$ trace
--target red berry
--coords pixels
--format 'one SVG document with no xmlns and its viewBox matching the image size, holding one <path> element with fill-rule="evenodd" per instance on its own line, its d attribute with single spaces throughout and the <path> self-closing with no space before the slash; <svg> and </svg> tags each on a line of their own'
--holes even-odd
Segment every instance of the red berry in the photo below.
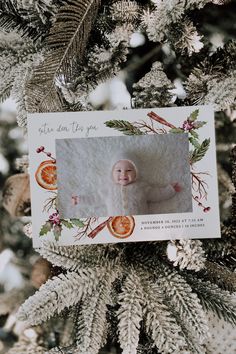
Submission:
<svg viewBox="0 0 236 354">
<path fill-rule="evenodd" d="M 39 149 L 38 147 L 36 150 L 37 153 L 40 153 L 41 151 L 40 147 Z"/>
<path fill-rule="evenodd" d="M 41 146 L 40 149 L 42 151 L 44 151 L 45 147 L 44 149 L 44 146 Z"/>
<path fill-rule="evenodd" d="M 205 212 L 211 211 L 210 210 L 211 208 L 210 207 L 206 207 L 202 210 Z"/>
<path fill-rule="evenodd" d="M 50 157 L 51 157 L 51 153 L 49 152 L 47 152 L 47 156 Z"/>
</svg>

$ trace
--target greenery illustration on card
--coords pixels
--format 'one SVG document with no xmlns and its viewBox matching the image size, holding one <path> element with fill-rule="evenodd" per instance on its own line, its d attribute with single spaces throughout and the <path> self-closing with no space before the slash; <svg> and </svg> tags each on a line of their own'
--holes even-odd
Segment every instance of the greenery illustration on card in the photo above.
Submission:
<svg viewBox="0 0 236 354">
<path fill-rule="evenodd" d="M 96 112 L 81 113 L 75 118 L 73 114 L 67 113 L 66 121 L 55 114 L 53 122 L 47 114 L 41 115 L 41 120 L 34 129 L 39 132 L 39 137 L 34 140 L 31 154 L 34 159 L 35 171 L 31 176 L 36 194 L 40 196 L 42 208 L 38 234 L 35 242 L 40 242 L 49 237 L 57 242 L 81 244 L 103 242 L 132 242 L 136 240 L 168 238 L 175 227 L 175 238 L 183 238 L 192 233 L 194 238 L 199 229 L 205 229 L 211 218 L 219 214 L 212 201 L 217 197 L 216 173 L 215 166 L 204 162 L 215 157 L 213 119 L 209 120 L 210 108 L 187 107 L 185 108 L 171 108 L 159 110 L 153 109 L 125 111 L 119 114 L 122 119 L 116 119 L 117 113 L 100 112 L 100 117 L 95 119 Z M 127 175 L 118 178 L 115 174 L 122 174 L 124 165 L 128 170 Z M 172 119 L 167 117 L 178 114 L 178 118 Z M 56 140 L 49 142 L 49 136 Z M 36 125 L 32 119 L 30 124 Z M 215 226 L 219 231 L 219 224 Z"/>
</svg>

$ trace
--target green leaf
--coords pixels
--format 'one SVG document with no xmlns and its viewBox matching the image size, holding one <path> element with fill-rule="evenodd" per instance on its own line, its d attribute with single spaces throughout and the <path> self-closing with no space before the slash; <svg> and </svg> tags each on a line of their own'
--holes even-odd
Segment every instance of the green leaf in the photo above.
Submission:
<svg viewBox="0 0 236 354">
<path fill-rule="evenodd" d="M 189 122 L 195 122 L 193 121 L 197 120 L 199 113 L 199 109 L 195 110 L 194 110 L 187 119 Z"/>
<path fill-rule="evenodd" d="M 199 137 L 198 133 L 192 129 L 188 132 L 196 139 L 200 138 Z"/>
<path fill-rule="evenodd" d="M 115 129 L 119 131 L 120 131 L 126 135 L 144 135 L 144 131 L 143 133 L 139 128 L 136 127 L 131 123 L 127 121 L 121 120 L 109 120 L 111 121 L 107 121 L 104 123 L 107 127 Z"/>
<path fill-rule="evenodd" d="M 70 219 L 70 222 L 74 225 L 78 227 L 83 227 L 86 225 L 79 219 Z"/>
<path fill-rule="evenodd" d="M 54 236 L 56 241 L 58 241 L 61 235 L 62 227 L 59 225 L 55 225 L 53 231 Z"/>
<path fill-rule="evenodd" d="M 61 222 L 65 227 L 69 229 L 73 228 L 73 224 L 67 220 L 63 219 L 61 219 Z"/>
<path fill-rule="evenodd" d="M 173 128 L 169 130 L 169 133 L 184 133 L 184 130 L 181 128 Z"/>
<path fill-rule="evenodd" d="M 191 164 L 196 163 L 196 162 L 201 160 L 205 155 L 210 145 L 210 137 L 209 139 L 205 139 L 202 143 L 199 148 L 197 148 L 193 151 L 191 152 L 190 159 Z"/>
<path fill-rule="evenodd" d="M 47 234 L 48 232 L 52 230 L 52 225 L 48 220 L 41 228 L 39 235 L 39 236 L 43 236 Z"/>
<path fill-rule="evenodd" d="M 208 123 L 204 121 L 198 121 L 194 123 L 194 127 L 195 129 L 199 129 L 200 128 L 206 124 Z"/>
<path fill-rule="evenodd" d="M 192 137 L 189 137 L 189 140 L 192 145 L 196 148 L 198 149 L 201 145 L 200 145 L 198 141 Z"/>
</svg>

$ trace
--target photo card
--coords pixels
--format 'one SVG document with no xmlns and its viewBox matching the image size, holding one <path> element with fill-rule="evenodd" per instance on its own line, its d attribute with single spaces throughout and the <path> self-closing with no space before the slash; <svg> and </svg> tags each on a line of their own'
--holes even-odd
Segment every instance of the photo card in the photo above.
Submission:
<svg viewBox="0 0 236 354">
<path fill-rule="evenodd" d="M 62 218 L 77 218 L 102 217 L 129 215 L 142 215 L 192 212 L 192 204 L 191 179 L 189 164 L 189 147 L 188 134 L 182 134 L 143 135 L 133 136 L 105 137 L 77 139 L 56 139 L 58 206 L 59 213 Z M 70 159 L 66 158 L 69 153 Z"/>
<path fill-rule="evenodd" d="M 128 242 L 198 238 L 213 238 L 220 237 L 220 227 L 218 195 L 214 122 L 214 112 L 211 106 L 159 108 L 114 111 L 46 113 L 29 114 L 28 121 L 30 171 L 32 211 L 33 245 L 38 248 L 45 239 L 64 245 Z"/>
</svg>

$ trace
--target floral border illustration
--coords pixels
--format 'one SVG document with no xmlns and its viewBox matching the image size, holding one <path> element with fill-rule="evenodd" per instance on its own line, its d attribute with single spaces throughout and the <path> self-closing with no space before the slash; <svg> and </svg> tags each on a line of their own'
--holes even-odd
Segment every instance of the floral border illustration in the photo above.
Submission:
<svg viewBox="0 0 236 354">
<path fill-rule="evenodd" d="M 188 133 L 188 139 L 193 148 L 189 153 L 189 157 L 192 191 L 192 197 L 195 203 L 205 212 L 209 212 L 211 208 L 205 205 L 207 198 L 209 186 L 205 179 L 210 175 L 207 171 L 196 171 L 196 165 L 206 154 L 210 145 L 210 138 L 205 139 L 201 142 L 199 138 L 198 130 L 208 122 L 198 120 L 199 110 L 195 109 L 179 127 L 177 127 L 152 111 L 147 114 L 149 121 L 144 120 L 133 122 L 122 120 L 112 120 L 104 122 L 105 126 L 111 128 L 115 129 L 121 132 L 125 135 L 135 135 L 164 134 L 171 133 L 175 134 Z M 53 211 L 45 222 L 41 227 L 39 236 L 40 237 L 52 232 L 56 241 L 59 241 L 63 228 L 69 229 L 73 229 L 77 228 L 77 233 L 73 236 L 76 242 L 86 237 L 94 239 L 106 226 L 111 235 L 120 238 L 124 238 L 128 237 L 132 234 L 135 227 L 135 220 L 133 216 L 119 217 L 125 219 L 124 222 L 129 224 L 130 230 L 128 236 L 123 236 L 115 233 L 112 227 L 113 223 L 117 217 L 111 217 L 97 225 L 99 218 L 92 217 L 85 219 L 65 219 L 61 218 L 57 209 L 57 194 L 56 187 L 48 190 L 50 196 L 44 201 L 43 211 L 49 214 L 51 210 Z M 52 163 L 56 163 L 56 160 L 51 153 L 45 151 L 45 147 L 42 146 L 36 149 L 36 153 L 43 153 L 50 158 Z M 41 164 L 46 163 L 44 160 Z M 50 164 L 50 160 L 46 161 Z"/>
</svg>

